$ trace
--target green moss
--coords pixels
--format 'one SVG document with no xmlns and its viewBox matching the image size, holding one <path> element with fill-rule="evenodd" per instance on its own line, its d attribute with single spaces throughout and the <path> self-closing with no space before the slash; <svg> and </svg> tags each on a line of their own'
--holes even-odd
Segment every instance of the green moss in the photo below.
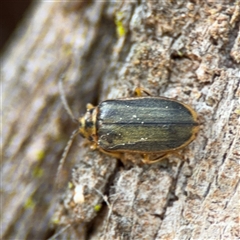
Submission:
<svg viewBox="0 0 240 240">
<path fill-rule="evenodd" d="M 60 222 L 61 221 L 57 218 L 52 218 L 51 221 L 52 223 L 58 225 Z"/>
<path fill-rule="evenodd" d="M 180 57 L 184 56 L 183 55 L 183 53 L 182 52 L 178 50 L 177 52 Z"/>
<path fill-rule="evenodd" d="M 33 199 L 31 195 L 26 201 L 24 205 L 24 208 L 27 209 L 33 209 L 35 207 L 36 203 Z"/>
<path fill-rule="evenodd" d="M 117 34 L 119 38 L 125 36 L 126 32 L 126 29 L 125 29 L 122 21 L 123 17 L 123 13 L 121 12 L 117 12 L 115 18 L 115 23 L 117 28 L 116 29 Z"/>
<path fill-rule="evenodd" d="M 39 161 L 40 161 L 44 159 L 45 157 L 45 152 L 41 150 L 39 150 L 36 154 L 38 162 Z"/>
<path fill-rule="evenodd" d="M 68 188 L 71 189 L 73 188 L 73 183 L 72 182 L 68 182 Z"/>
<path fill-rule="evenodd" d="M 235 112 L 237 115 L 240 115 L 240 109 L 236 109 Z"/>
<path fill-rule="evenodd" d="M 65 44 L 61 47 L 63 47 L 63 52 L 66 56 L 67 57 L 72 55 L 72 45 L 70 44 Z"/>
<path fill-rule="evenodd" d="M 94 206 L 94 210 L 97 212 L 99 212 L 101 209 L 102 205 L 100 204 L 98 204 Z"/>
<path fill-rule="evenodd" d="M 41 178 L 42 177 L 44 172 L 42 168 L 38 167 L 35 167 L 32 172 L 32 176 L 36 178 Z"/>
</svg>

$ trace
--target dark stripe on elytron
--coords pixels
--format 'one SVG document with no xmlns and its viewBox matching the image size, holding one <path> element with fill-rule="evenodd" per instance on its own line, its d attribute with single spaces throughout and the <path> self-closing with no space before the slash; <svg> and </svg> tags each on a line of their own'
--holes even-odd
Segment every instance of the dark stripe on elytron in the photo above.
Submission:
<svg viewBox="0 0 240 240">
<path fill-rule="evenodd" d="M 137 122 L 139 123 L 133 122 L 135 123 L 131 122 L 120 122 L 108 123 L 104 123 L 104 122 L 100 124 L 101 126 L 108 125 L 135 125 L 139 126 L 138 125 L 142 126 L 147 125 L 149 126 L 150 125 L 156 126 L 161 125 L 176 125 L 174 126 L 181 125 L 189 125 L 196 126 L 200 125 L 196 122 L 192 123 L 193 122 L 182 122 L 174 123 L 170 122 L 172 123 L 167 122 L 155 123 L 157 122 L 153 123 L 147 123 L 143 122 L 145 123 Z"/>
</svg>

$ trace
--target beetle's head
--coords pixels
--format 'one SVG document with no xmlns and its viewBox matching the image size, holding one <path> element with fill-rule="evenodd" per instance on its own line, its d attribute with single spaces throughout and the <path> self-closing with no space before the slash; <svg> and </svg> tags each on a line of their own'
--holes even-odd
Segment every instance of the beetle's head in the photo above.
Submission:
<svg viewBox="0 0 240 240">
<path fill-rule="evenodd" d="M 78 120 L 79 122 L 79 133 L 82 137 L 86 138 L 91 141 L 94 141 L 94 139 L 96 135 L 96 119 L 94 109 L 89 109 L 91 110 L 87 110 L 86 114 Z"/>
</svg>

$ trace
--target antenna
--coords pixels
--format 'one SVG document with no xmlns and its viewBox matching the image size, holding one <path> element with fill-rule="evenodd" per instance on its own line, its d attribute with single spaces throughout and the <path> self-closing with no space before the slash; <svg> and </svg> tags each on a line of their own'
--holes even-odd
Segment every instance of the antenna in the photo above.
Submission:
<svg viewBox="0 0 240 240">
<path fill-rule="evenodd" d="M 69 228 L 71 227 L 71 224 L 66 225 L 63 229 L 62 229 L 58 232 L 46 240 L 55 240 L 57 236 L 58 237 L 59 236 Z"/>
<path fill-rule="evenodd" d="M 60 93 L 61 100 L 65 109 L 71 118 L 74 122 L 78 122 L 77 118 L 74 116 L 72 112 L 66 99 L 65 93 L 63 87 L 63 82 L 64 74 L 61 74 L 60 78 L 59 79 L 58 85 Z"/>
<path fill-rule="evenodd" d="M 72 132 L 72 133 L 65 148 L 59 163 L 59 165 L 57 170 L 56 181 L 55 181 L 58 185 L 59 181 L 59 177 L 60 173 L 62 170 L 68 153 L 72 145 L 74 139 L 79 132 L 79 130 L 77 129 Z M 60 79 L 59 77 L 58 85 L 60 93 L 61 100 L 66 111 L 73 121 L 79 123 L 79 121 L 74 116 L 72 112 L 66 99 L 66 96 L 63 88 L 63 84 L 64 74 L 61 74 Z"/>
<path fill-rule="evenodd" d="M 70 148 L 72 145 L 74 139 L 79 132 L 79 130 L 77 129 L 73 131 L 71 135 L 65 148 L 59 163 L 58 170 L 57 168 L 56 182 L 58 185 L 59 181 L 59 176 L 65 162 L 65 160 L 70 149 Z"/>
</svg>

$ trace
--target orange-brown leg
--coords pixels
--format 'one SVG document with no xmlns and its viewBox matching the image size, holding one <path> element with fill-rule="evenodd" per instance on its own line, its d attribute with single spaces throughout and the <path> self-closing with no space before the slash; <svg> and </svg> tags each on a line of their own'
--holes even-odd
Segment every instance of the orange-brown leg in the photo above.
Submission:
<svg viewBox="0 0 240 240">
<path fill-rule="evenodd" d="M 145 154 L 144 153 L 142 162 L 145 164 L 151 164 L 162 161 L 162 160 L 171 155 L 175 155 L 180 158 L 181 158 L 181 155 L 176 152 L 170 152 L 166 153 L 156 159 L 151 160 L 149 156 L 149 154 Z"/>
<path fill-rule="evenodd" d="M 147 90 L 141 87 L 137 87 L 134 91 L 136 96 L 139 97 L 143 96 L 143 93 L 148 94 L 146 95 L 152 96 L 152 94 Z"/>
<path fill-rule="evenodd" d="M 107 154 L 109 156 L 119 159 L 121 159 L 123 154 L 118 152 L 113 152 L 115 153 L 106 151 L 104 149 L 100 148 L 98 148 L 101 152 Z"/>
<path fill-rule="evenodd" d="M 91 104 L 89 102 L 86 106 L 87 111 L 88 110 L 91 110 L 92 108 L 96 108 Z"/>
</svg>

